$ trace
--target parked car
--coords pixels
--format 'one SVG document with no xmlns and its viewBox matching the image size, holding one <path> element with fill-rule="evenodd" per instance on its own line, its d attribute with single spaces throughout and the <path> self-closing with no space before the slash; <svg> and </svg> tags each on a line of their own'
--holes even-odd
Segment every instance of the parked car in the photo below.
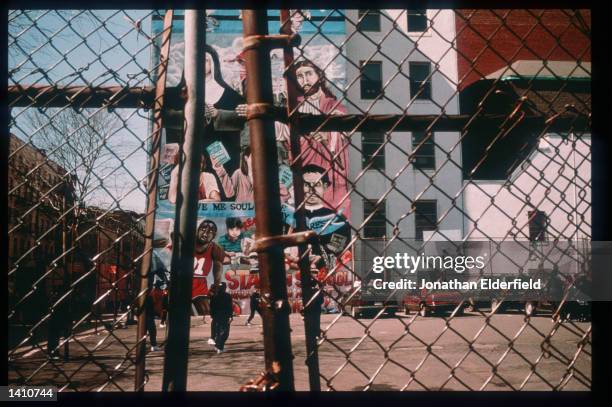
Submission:
<svg viewBox="0 0 612 407">
<path fill-rule="evenodd" d="M 407 316 L 412 311 L 417 311 L 419 315 L 425 317 L 437 314 L 452 312 L 459 307 L 455 315 L 463 315 L 467 302 L 464 302 L 466 296 L 459 291 L 451 290 L 428 290 L 424 288 L 420 290 L 416 290 L 412 293 L 406 296 L 403 301 L 404 310 Z M 420 285 L 420 280 L 425 279 L 432 281 L 444 280 L 447 276 L 443 273 L 432 270 L 430 271 L 422 271 L 418 273 L 417 284 Z"/>
<path fill-rule="evenodd" d="M 535 316 L 537 309 L 550 308 L 550 304 L 547 304 L 543 299 L 546 297 L 539 298 L 542 293 L 531 294 L 524 290 L 515 288 L 511 290 L 508 289 L 504 290 L 491 291 L 492 297 L 490 303 L 491 312 L 495 309 L 498 315 L 507 311 L 525 312 L 525 315 Z M 527 275 L 517 274 L 519 275 L 511 275 L 500 277 L 505 281 L 522 280 L 527 281 L 530 277 Z M 523 301 L 522 297 L 528 299 Z"/>
<path fill-rule="evenodd" d="M 371 279 L 344 305 L 344 312 L 349 315 L 355 318 L 369 317 L 373 317 L 379 313 L 384 308 L 384 315 L 394 316 L 400 307 L 399 303 L 393 294 L 393 290 L 389 290 L 375 289 Z M 358 282 L 356 286 L 360 286 Z"/>
<path fill-rule="evenodd" d="M 576 281 L 560 276 L 554 268 L 552 269 L 546 269 L 530 270 L 529 275 L 513 276 L 509 276 L 508 279 L 517 278 L 525 279 L 534 278 L 540 278 L 544 283 L 544 289 L 536 295 L 523 293 L 519 290 L 514 290 L 511 300 L 504 300 L 498 307 L 497 305 L 506 293 L 502 292 L 497 293 L 498 295 L 491 300 L 491 309 L 497 308 L 497 314 L 509 310 L 514 310 L 525 313 L 525 315 L 534 316 L 543 311 L 554 313 L 559 309 L 560 304 L 560 300 L 566 290 L 574 290 L 578 289 L 584 292 L 589 292 L 585 286 L 590 283 L 581 275 Z M 560 313 L 563 318 L 567 317 L 571 318 L 582 319 L 587 318 L 590 311 L 590 302 L 582 299 L 576 295 L 571 296 L 574 300 L 566 300 L 561 307 Z M 517 300 L 523 296 L 528 299 L 524 300 Z"/>
<path fill-rule="evenodd" d="M 460 292 L 436 290 L 430 290 L 422 289 L 419 293 L 406 296 L 403 302 L 405 312 L 407 316 L 412 311 L 417 311 L 421 317 L 426 317 L 438 314 L 452 312 L 459 306 L 456 316 L 463 315 L 465 305 L 463 300 L 463 296 Z"/>
</svg>

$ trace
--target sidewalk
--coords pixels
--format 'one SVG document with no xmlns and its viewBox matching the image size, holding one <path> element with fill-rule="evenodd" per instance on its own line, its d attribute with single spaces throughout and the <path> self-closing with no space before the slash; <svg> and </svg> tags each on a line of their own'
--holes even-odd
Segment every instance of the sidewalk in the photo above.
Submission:
<svg viewBox="0 0 612 407">
<path fill-rule="evenodd" d="M 74 336 L 79 340 L 85 339 L 93 334 L 101 334 L 108 331 L 104 327 L 108 324 L 112 325 L 114 320 L 114 314 L 103 314 L 100 322 L 98 321 L 85 322 L 79 326 L 79 331 L 74 333 Z M 47 341 L 42 341 L 37 343 L 37 346 L 31 345 L 25 345 L 18 348 L 13 352 L 8 353 L 13 357 L 27 358 L 41 351 L 41 347 L 46 352 Z M 136 326 L 137 321 L 135 319 L 133 323 L 127 324 L 125 320 L 118 323 L 114 330 L 129 328 L 131 326 Z M 74 342 L 74 339 L 70 339 L 69 343 Z M 29 330 L 31 328 L 22 328 L 25 330 Z M 64 339 L 60 339 L 61 342 Z"/>
</svg>

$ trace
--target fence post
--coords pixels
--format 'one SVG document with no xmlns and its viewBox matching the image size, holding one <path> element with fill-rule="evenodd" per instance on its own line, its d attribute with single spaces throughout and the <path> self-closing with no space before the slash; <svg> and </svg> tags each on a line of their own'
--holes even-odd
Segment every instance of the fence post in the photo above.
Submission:
<svg viewBox="0 0 612 407">
<path fill-rule="evenodd" d="M 243 9 L 243 23 L 245 44 L 249 38 L 255 40 L 252 46 L 245 49 L 247 80 L 247 102 L 249 106 L 247 115 L 252 155 L 254 194 L 256 213 L 256 227 L 258 240 L 281 235 L 282 229 L 277 149 L 273 119 L 260 111 L 272 108 L 273 101 L 270 54 L 265 39 L 259 36 L 268 34 L 267 10 L 249 10 Z M 266 371 L 273 374 L 278 383 L 278 390 L 294 390 L 293 365 L 293 357 L 291 347 L 289 314 L 290 310 L 287 295 L 283 248 L 278 244 L 259 251 L 260 285 L 263 299 L 268 306 L 263 309 L 264 350 Z"/>
<path fill-rule="evenodd" d="M 74 235 L 72 225 L 69 225 L 66 216 L 64 216 L 62 220 L 62 253 L 64 253 L 63 260 L 63 288 L 67 293 L 70 289 L 71 279 L 71 274 L 73 271 L 73 267 L 74 257 L 72 253 L 68 256 L 65 254 L 73 243 Z M 65 361 L 69 361 L 70 349 L 70 337 L 72 325 L 71 321 L 72 317 L 71 306 L 72 295 L 65 299 L 67 303 L 67 320 L 63 322 L 63 334 L 65 341 L 63 348 L 63 357 Z M 69 190 L 64 183 L 62 202 L 62 208 L 64 215 L 66 214 L 66 208 L 68 205 L 68 198 Z M 76 220 L 72 214 L 70 221 L 73 225 Z M 74 201 L 70 199 L 70 203 L 74 205 Z M 69 176 L 70 183 L 73 179 Z M 71 208 L 71 212 L 75 209 Z"/>
<path fill-rule="evenodd" d="M 150 270 L 152 257 L 155 222 L 158 174 L 160 156 L 163 106 L 166 84 L 166 77 L 173 16 L 173 10 L 168 10 L 164 18 L 164 30 L 162 38 L 162 42 L 153 110 L 154 117 L 150 149 L 150 166 L 147 181 L 147 201 L 144 236 L 145 240 L 141 265 L 138 294 L 135 300 L 137 302 L 136 313 L 138 318 L 137 325 L 137 335 L 135 385 L 134 391 L 144 391 L 145 380 L 146 330 L 146 311 L 144 305 L 145 298 L 148 293 L 148 275 Z"/>
<path fill-rule="evenodd" d="M 318 348 L 316 343 L 319 332 L 321 313 L 321 308 L 317 300 L 312 297 L 316 291 L 315 282 L 311 273 L 308 249 L 306 244 L 299 244 L 298 249 L 304 320 L 305 338 L 307 355 L 305 360 L 308 368 L 310 391 L 320 391 Z M 295 157 L 290 166 L 292 171 L 295 206 L 296 233 L 307 230 L 303 207 L 304 197 L 301 152 L 298 132 L 290 116 L 297 106 L 297 94 L 295 73 L 293 67 L 294 58 L 292 45 L 283 48 L 285 81 L 287 89 L 287 113 L 289 118 L 288 125 L 290 132 L 290 142 L 291 156 Z M 280 14 L 281 34 L 292 35 L 290 13 L 288 9 L 282 9 Z"/>
<path fill-rule="evenodd" d="M 170 285 L 168 313 L 168 334 L 165 349 L 164 369 L 162 391 L 186 391 L 189 344 L 191 293 L 192 285 L 198 197 L 198 185 L 201 157 L 205 133 L 204 108 L 205 14 L 203 10 L 185 10 L 185 79 L 187 90 L 187 100 L 185 106 L 185 129 L 183 147 L 179 162 L 179 176 L 181 180 L 177 196 Z"/>
</svg>

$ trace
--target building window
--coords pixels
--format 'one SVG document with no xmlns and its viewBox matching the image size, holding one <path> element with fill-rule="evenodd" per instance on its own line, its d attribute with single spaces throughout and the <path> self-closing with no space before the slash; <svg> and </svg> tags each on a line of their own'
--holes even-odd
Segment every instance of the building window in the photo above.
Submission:
<svg viewBox="0 0 612 407">
<path fill-rule="evenodd" d="M 409 65 L 410 87 L 410 95 L 416 99 L 423 100 L 431 100 L 431 79 L 430 77 L 431 67 L 429 62 L 410 62 Z"/>
<path fill-rule="evenodd" d="M 369 165 L 369 169 L 374 169 L 385 170 L 385 147 L 381 148 L 377 153 L 377 149 L 385 142 L 385 134 L 381 132 L 362 132 L 362 169 Z"/>
<path fill-rule="evenodd" d="M 547 228 L 549 221 L 548 217 L 545 212 L 538 210 L 534 210 L 532 211 L 528 211 L 528 215 L 529 239 L 531 242 L 542 241 L 547 241 Z"/>
<path fill-rule="evenodd" d="M 427 138 L 425 132 L 419 131 L 414 131 L 412 134 L 412 149 L 414 153 L 414 160 L 413 162 L 414 168 L 424 170 L 430 170 L 435 169 L 435 152 L 434 135 L 432 132 Z"/>
<path fill-rule="evenodd" d="M 380 32 L 381 28 L 380 10 L 358 10 L 358 15 L 359 21 L 357 25 L 357 29 L 361 31 L 376 32 Z"/>
<path fill-rule="evenodd" d="M 415 207 L 415 240 L 423 240 L 423 231 L 433 231 L 437 230 L 437 200 L 419 200 L 414 203 Z"/>
<path fill-rule="evenodd" d="M 428 21 L 427 20 L 426 9 L 410 9 L 406 11 L 408 17 L 407 26 L 408 32 L 422 32 L 427 30 Z"/>
<path fill-rule="evenodd" d="M 361 84 L 361 99 L 375 99 L 382 94 L 382 61 L 371 61 L 366 63 L 361 62 L 361 76 L 360 80 Z"/>
<path fill-rule="evenodd" d="M 363 216 L 364 222 L 373 212 L 373 215 L 363 227 L 363 234 L 364 238 L 381 238 L 386 236 L 386 201 L 384 200 L 376 207 L 377 200 L 364 199 L 363 204 Z"/>
</svg>

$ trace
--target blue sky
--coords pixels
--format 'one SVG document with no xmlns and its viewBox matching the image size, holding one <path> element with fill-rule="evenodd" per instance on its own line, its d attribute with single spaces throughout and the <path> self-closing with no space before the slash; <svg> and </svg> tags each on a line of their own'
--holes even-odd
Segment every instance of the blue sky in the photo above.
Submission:
<svg viewBox="0 0 612 407">
<path fill-rule="evenodd" d="M 32 10 L 28 11 L 10 10 L 9 15 L 9 72 L 8 85 L 22 84 L 52 85 L 131 86 L 151 86 L 151 49 L 149 37 L 159 32 L 162 20 L 151 21 L 152 10 Z M 113 142 L 126 150 L 117 158 L 113 158 L 117 166 L 122 162 L 131 176 L 116 173 L 106 178 L 98 188 L 99 193 L 91 197 L 90 204 L 101 205 L 113 203 L 112 195 L 117 195 L 128 189 L 139 188 L 121 200 L 120 207 L 141 212 L 145 209 L 145 188 L 134 181 L 144 179 L 147 164 L 146 141 L 149 135 L 149 112 L 142 110 L 121 109 L 114 112 L 125 121 L 125 129 L 112 136 Z M 344 25 L 341 15 L 330 10 L 309 10 L 315 22 L 304 22 L 303 33 L 315 32 L 321 18 L 335 17 L 325 23 L 325 32 L 332 34 L 344 34 Z M 209 10 L 209 15 L 219 17 L 218 32 L 239 34 L 242 29 L 242 20 L 222 18 L 238 15 L 238 10 Z M 12 112 L 15 122 L 10 131 L 25 140 L 31 139 L 22 109 L 16 108 Z M 279 32 L 278 10 L 270 10 L 270 33 Z M 182 33 L 182 22 L 179 17 L 173 28 L 177 34 Z M 54 116 L 56 109 L 47 111 L 47 116 Z M 116 189 L 115 185 L 121 185 L 121 190 Z"/>
<path fill-rule="evenodd" d="M 143 10 L 129 11 L 104 10 L 90 11 L 52 11 L 37 10 L 25 12 L 9 10 L 9 76 L 8 85 L 20 84 L 57 85 L 81 85 L 104 86 L 116 85 L 147 86 L 151 84 L 149 77 L 150 52 L 149 41 L 145 33 L 151 33 L 150 11 Z M 125 147 L 118 158 L 112 158 L 118 166 L 121 159 L 126 168 L 134 177 L 116 173 L 106 178 L 90 200 L 90 204 L 106 204 L 114 202 L 111 195 L 123 193 L 138 186 L 134 178 L 140 180 L 146 175 L 146 140 L 148 136 L 148 112 L 143 110 L 121 109 L 113 113 L 122 117 L 126 128 L 112 136 L 113 144 Z M 145 207 L 144 186 L 125 197 L 120 202 L 121 209 L 144 211 Z M 16 125 L 11 127 L 11 131 L 23 139 L 29 139 L 32 134 L 24 134 L 23 130 L 29 128 L 21 109 L 13 109 L 12 115 L 16 118 Z M 139 22 L 142 32 L 138 32 L 133 22 Z M 47 112 L 51 116 L 56 113 L 55 109 Z"/>
</svg>

